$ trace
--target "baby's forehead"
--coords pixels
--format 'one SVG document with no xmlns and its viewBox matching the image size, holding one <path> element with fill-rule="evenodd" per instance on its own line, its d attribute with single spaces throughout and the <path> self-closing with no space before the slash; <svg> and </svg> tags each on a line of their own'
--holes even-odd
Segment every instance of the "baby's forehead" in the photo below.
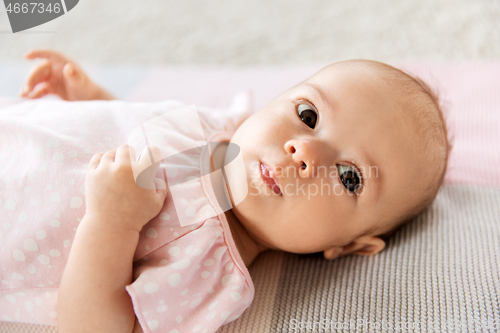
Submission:
<svg viewBox="0 0 500 333">
<path fill-rule="evenodd" d="M 307 84 L 313 84 L 323 91 L 332 105 L 345 106 L 345 110 L 350 115 L 344 119 L 356 123 L 356 130 L 367 136 L 367 145 L 377 145 L 376 135 L 379 130 L 382 136 L 390 137 L 395 148 L 400 149 L 403 145 L 413 152 L 425 152 L 424 148 L 432 137 L 427 129 L 429 118 L 435 122 L 439 120 L 439 111 L 417 81 L 402 71 L 386 64 L 365 60 L 351 60 L 333 64 L 324 68 L 303 83 Z M 407 159 L 413 160 L 412 156 L 406 156 Z M 371 130 L 366 132 L 367 126 Z M 336 117 L 336 121 L 341 119 Z"/>
<path fill-rule="evenodd" d="M 353 82 L 359 85 L 373 85 L 379 88 L 389 88 L 394 91 L 402 90 L 401 82 L 405 88 L 419 89 L 413 78 L 398 69 L 386 64 L 374 61 L 366 60 L 346 60 L 348 61 L 337 62 L 325 67 L 304 82 L 321 82 L 324 84 L 335 82 Z"/>
<path fill-rule="evenodd" d="M 357 109 L 364 109 L 367 117 L 374 116 L 388 118 L 401 117 L 405 102 L 403 90 L 398 85 L 393 83 L 371 65 L 357 62 L 337 63 L 324 68 L 300 84 L 305 90 L 317 92 L 319 96 L 328 107 L 334 109 L 338 106 L 353 106 Z"/>
<path fill-rule="evenodd" d="M 382 102 L 392 107 L 384 110 L 394 109 L 398 112 L 394 116 L 404 117 L 411 122 L 407 125 L 415 126 L 414 121 L 432 117 L 437 118 L 441 112 L 437 104 L 430 95 L 428 87 L 421 81 L 396 68 L 386 64 L 369 60 L 349 60 L 332 64 L 324 68 L 302 83 L 306 84 L 313 83 L 319 87 L 325 95 L 334 97 L 341 89 L 346 93 L 343 97 L 355 96 L 359 99 L 369 99 Z M 420 112 L 410 112 L 416 109 Z M 385 116 L 389 116 L 388 112 Z"/>
</svg>

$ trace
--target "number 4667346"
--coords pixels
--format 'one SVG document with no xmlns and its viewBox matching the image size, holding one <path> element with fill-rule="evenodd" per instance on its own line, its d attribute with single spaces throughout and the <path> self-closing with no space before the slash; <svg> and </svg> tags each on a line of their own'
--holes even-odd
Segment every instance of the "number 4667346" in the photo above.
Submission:
<svg viewBox="0 0 500 333">
<path fill-rule="evenodd" d="M 46 7 L 44 3 L 9 3 L 5 10 L 9 13 L 36 13 L 34 12 L 42 13 L 47 12 L 51 13 L 53 12 L 57 14 L 61 11 L 61 7 L 59 3 L 53 3 L 55 4 L 50 3 L 46 5 Z"/>
</svg>

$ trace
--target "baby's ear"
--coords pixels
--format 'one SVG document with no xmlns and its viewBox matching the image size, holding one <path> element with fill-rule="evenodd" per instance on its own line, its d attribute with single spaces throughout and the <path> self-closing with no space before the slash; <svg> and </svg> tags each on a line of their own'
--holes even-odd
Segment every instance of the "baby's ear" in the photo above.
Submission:
<svg viewBox="0 0 500 333">
<path fill-rule="evenodd" d="M 382 251 L 385 247 L 385 241 L 379 237 L 375 236 L 361 236 L 350 243 L 344 246 L 333 247 L 324 251 L 324 257 L 329 260 L 334 259 L 338 257 L 350 254 L 363 255 L 373 255 L 378 253 Z"/>
<path fill-rule="evenodd" d="M 346 246 L 344 246 L 344 250 L 341 255 L 349 254 L 364 255 L 373 255 L 378 253 L 382 251 L 385 247 L 385 241 L 379 237 L 375 236 L 361 236 Z"/>
</svg>

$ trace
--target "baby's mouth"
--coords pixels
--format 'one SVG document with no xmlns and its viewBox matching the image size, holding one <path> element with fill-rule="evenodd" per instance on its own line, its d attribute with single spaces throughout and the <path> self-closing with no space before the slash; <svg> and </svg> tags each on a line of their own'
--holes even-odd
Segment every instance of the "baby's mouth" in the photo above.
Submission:
<svg viewBox="0 0 500 333">
<path fill-rule="evenodd" d="M 282 193 L 274 174 L 273 170 L 269 167 L 262 163 L 260 164 L 261 172 L 261 177 L 265 184 L 269 186 L 276 195 L 278 195 L 282 196 Z"/>
</svg>

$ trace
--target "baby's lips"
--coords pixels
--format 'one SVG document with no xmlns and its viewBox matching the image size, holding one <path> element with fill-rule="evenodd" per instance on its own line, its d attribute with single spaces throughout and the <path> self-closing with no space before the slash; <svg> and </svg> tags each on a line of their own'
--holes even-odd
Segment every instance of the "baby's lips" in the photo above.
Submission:
<svg viewBox="0 0 500 333">
<path fill-rule="evenodd" d="M 266 177 L 269 178 L 275 183 L 271 185 L 271 187 L 273 192 L 278 195 L 282 195 L 281 187 L 279 185 L 279 180 L 274 171 L 274 168 L 263 163 L 261 165 L 262 174 Z"/>
<path fill-rule="evenodd" d="M 280 178 L 275 171 L 275 168 L 272 166 L 266 166 L 267 169 L 268 167 L 268 176 L 274 180 L 275 184 L 279 187 L 279 182 L 280 184 L 279 178 Z"/>
<path fill-rule="evenodd" d="M 273 169 L 270 169 L 269 172 L 269 177 L 273 180 L 275 184 L 272 187 L 273 192 L 276 194 L 280 195 L 282 194 L 281 187 L 279 183 L 279 177 L 277 177 L 275 171 L 274 173 Z"/>
<path fill-rule="evenodd" d="M 275 183 L 272 187 L 273 192 L 278 195 L 282 195 L 282 193 L 280 187 L 276 184 Z"/>
</svg>

